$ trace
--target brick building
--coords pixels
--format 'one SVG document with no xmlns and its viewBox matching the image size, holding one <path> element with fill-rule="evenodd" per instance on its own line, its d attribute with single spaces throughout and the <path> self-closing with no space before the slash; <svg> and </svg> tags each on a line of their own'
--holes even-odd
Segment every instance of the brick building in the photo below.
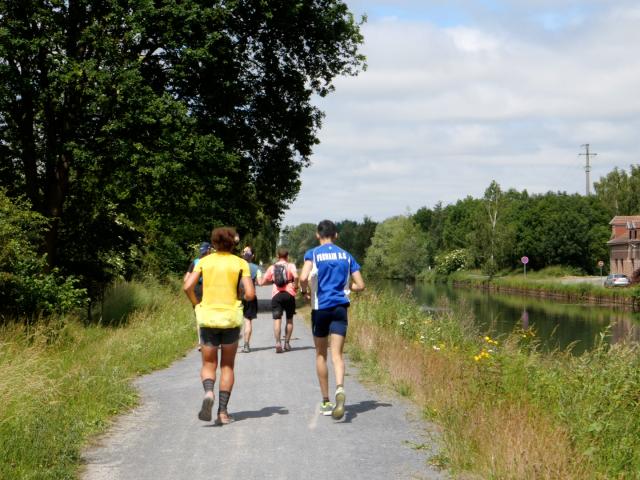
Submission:
<svg viewBox="0 0 640 480">
<path fill-rule="evenodd" d="M 609 247 L 610 257 L 610 273 L 623 273 L 631 278 L 636 271 L 640 270 L 640 238 L 639 234 L 640 226 L 640 216 L 616 216 L 611 220 L 612 232 L 611 239 L 606 243 Z"/>
</svg>

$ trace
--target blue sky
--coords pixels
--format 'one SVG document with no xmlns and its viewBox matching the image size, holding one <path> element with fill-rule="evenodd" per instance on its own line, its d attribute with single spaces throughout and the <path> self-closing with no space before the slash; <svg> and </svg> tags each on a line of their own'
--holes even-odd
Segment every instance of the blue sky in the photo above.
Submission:
<svg viewBox="0 0 640 480">
<path fill-rule="evenodd" d="M 640 28 L 640 4 L 633 0 L 482 0 L 416 1 L 354 0 L 346 2 L 357 16 L 366 13 L 369 20 L 363 27 L 368 70 L 356 77 L 336 79 L 336 92 L 316 103 L 326 114 L 311 166 L 302 173 L 302 190 L 283 219 L 285 226 L 327 218 L 360 220 L 366 215 L 378 221 L 440 202 L 450 203 L 469 195 L 480 196 L 493 179 L 505 189 L 514 188 L 535 193 L 561 191 L 585 193 L 584 157 L 578 157 L 583 143 L 590 143 L 598 156 L 593 160 L 592 181 L 617 167 L 626 168 L 638 162 L 638 132 L 640 128 Z"/>
</svg>

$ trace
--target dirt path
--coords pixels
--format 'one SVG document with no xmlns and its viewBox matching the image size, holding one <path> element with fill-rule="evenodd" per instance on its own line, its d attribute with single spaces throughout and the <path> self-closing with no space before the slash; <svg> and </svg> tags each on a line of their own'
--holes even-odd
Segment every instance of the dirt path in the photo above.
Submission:
<svg viewBox="0 0 640 480">
<path fill-rule="evenodd" d="M 228 409 L 237 420 L 229 425 L 219 427 L 197 420 L 202 394 L 199 376 L 200 357 L 195 350 L 169 368 L 143 377 L 136 382 L 141 392 L 141 406 L 118 420 L 109 433 L 84 455 L 83 480 L 240 479 L 434 479 L 447 478 L 444 474 L 431 469 L 426 462 L 433 452 L 430 439 L 424 435 L 428 428 L 414 409 L 402 400 L 370 391 L 357 382 L 355 367 L 348 365 L 345 385 L 347 394 L 347 414 L 340 422 L 318 414 L 320 395 L 314 368 L 314 352 L 311 332 L 301 317 L 296 317 L 292 352 L 278 354 L 274 353 L 270 313 L 262 311 L 254 322 L 254 336 L 251 354 L 239 353 L 236 362 L 236 383 Z M 260 289 L 259 298 L 268 299 L 268 290 Z"/>
</svg>

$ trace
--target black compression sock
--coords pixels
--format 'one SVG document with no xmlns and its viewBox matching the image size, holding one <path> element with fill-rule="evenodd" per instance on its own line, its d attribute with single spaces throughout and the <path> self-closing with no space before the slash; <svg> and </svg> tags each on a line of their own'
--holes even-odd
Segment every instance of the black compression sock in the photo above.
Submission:
<svg viewBox="0 0 640 480">
<path fill-rule="evenodd" d="M 206 379 L 202 381 L 205 393 L 214 391 L 215 380 L 213 379 Z"/>
<path fill-rule="evenodd" d="M 227 407 L 231 393 L 230 391 L 220 391 L 219 394 L 219 404 L 218 413 L 224 412 L 225 414 L 227 411 Z"/>
</svg>

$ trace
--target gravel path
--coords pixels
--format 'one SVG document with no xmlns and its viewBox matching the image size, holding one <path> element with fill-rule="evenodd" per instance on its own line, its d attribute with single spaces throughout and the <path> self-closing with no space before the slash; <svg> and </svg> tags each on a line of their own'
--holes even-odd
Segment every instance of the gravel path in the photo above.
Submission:
<svg viewBox="0 0 640 480">
<path fill-rule="evenodd" d="M 119 418 L 108 433 L 84 454 L 83 480 L 242 479 L 447 479 L 445 474 L 428 467 L 428 457 L 434 453 L 426 433 L 430 427 L 418 419 L 418 414 L 407 402 L 386 394 L 372 392 L 356 381 L 356 367 L 348 364 L 345 386 L 347 394 L 347 412 L 340 422 L 318 414 L 320 395 L 314 367 L 314 350 L 310 330 L 301 317 L 296 316 L 292 351 L 276 355 L 273 347 L 272 326 L 268 305 L 269 289 L 260 288 L 261 312 L 255 321 L 251 354 L 238 353 L 236 364 L 236 382 L 228 409 L 236 420 L 233 424 L 219 427 L 198 420 L 197 415 L 203 393 L 199 378 L 200 356 L 195 350 L 169 368 L 140 378 L 135 382 L 141 393 L 141 406 Z M 334 387 L 330 376 L 330 389 Z"/>
</svg>

